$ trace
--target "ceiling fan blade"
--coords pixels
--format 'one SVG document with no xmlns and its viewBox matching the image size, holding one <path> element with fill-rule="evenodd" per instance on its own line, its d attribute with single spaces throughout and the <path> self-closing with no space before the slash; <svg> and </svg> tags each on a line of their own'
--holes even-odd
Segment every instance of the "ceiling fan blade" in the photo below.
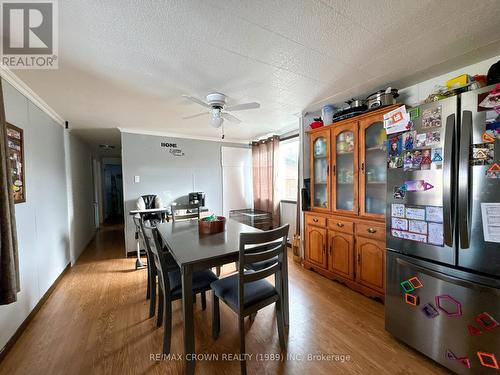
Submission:
<svg viewBox="0 0 500 375">
<path fill-rule="evenodd" d="M 210 112 L 202 112 L 197 114 L 184 117 L 181 118 L 185 120 L 194 118 L 199 117 L 206 115 L 210 114 L 208 113 Z"/>
<path fill-rule="evenodd" d="M 196 103 L 205 107 L 210 108 L 210 105 L 203 101 L 195 97 L 187 95 L 182 95 L 183 97 L 192 101 Z"/>
<path fill-rule="evenodd" d="M 236 117 L 228 113 L 224 112 L 221 114 L 222 118 L 223 118 L 233 123 L 239 124 L 240 122 L 241 124 L 241 120 L 240 120 Z"/>
<path fill-rule="evenodd" d="M 251 109 L 255 109 L 260 108 L 260 104 L 256 102 L 252 102 L 248 103 L 245 103 L 236 105 L 226 108 L 224 108 L 228 111 L 238 111 Z"/>
</svg>

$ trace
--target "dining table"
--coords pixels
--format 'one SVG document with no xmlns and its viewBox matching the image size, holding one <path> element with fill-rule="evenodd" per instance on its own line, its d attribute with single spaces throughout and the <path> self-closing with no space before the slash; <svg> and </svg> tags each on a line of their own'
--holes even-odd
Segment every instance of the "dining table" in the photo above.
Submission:
<svg viewBox="0 0 500 375">
<path fill-rule="evenodd" d="M 181 269 L 182 290 L 184 354 L 185 370 L 186 374 L 194 374 L 195 368 L 195 339 L 193 305 L 192 274 L 196 271 L 211 268 L 234 262 L 239 262 L 239 243 L 240 233 L 257 232 L 262 230 L 241 223 L 229 218 L 226 223 L 224 232 L 212 234 L 199 234 L 197 220 L 167 222 L 159 223 L 157 228 L 163 242 Z M 288 276 L 287 258 L 284 260 L 281 277 L 281 281 L 284 304 L 285 325 L 289 326 Z M 285 257 L 288 252 L 284 251 Z"/>
</svg>

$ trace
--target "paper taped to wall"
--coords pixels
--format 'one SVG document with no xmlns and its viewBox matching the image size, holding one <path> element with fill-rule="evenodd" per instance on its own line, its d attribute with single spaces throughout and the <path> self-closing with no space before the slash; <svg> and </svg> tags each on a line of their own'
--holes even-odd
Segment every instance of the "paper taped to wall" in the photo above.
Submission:
<svg viewBox="0 0 500 375">
<path fill-rule="evenodd" d="M 487 242 L 495 242 L 500 243 L 500 203 L 481 203 L 481 209 L 483 226 L 483 230 L 484 240 Z"/>
</svg>

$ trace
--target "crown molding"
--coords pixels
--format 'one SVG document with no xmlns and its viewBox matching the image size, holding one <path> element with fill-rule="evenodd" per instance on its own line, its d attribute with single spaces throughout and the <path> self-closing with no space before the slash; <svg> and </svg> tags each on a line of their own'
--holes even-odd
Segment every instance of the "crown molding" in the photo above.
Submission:
<svg viewBox="0 0 500 375">
<path fill-rule="evenodd" d="M 64 121 L 62 117 L 53 109 L 39 96 L 25 83 L 16 75 L 9 69 L 5 67 L 0 65 L 0 76 L 11 85 L 24 96 L 28 99 L 36 106 L 44 112 L 60 125 L 64 127 Z"/>
<path fill-rule="evenodd" d="M 217 137 L 195 136 L 177 133 L 166 132 L 158 131 L 152 131 L 141 129 L 128 128 L 124 128 L 118 127 L 121 133 L 125 133 L 141 135 L 146 135 L 177 138 L 198 140 L 209 141 L 224 143 L 233 143 L 249 145 L 250 140 L 240 140 L 230 139 L 226 138 L 223 140 Z"/>
</svg>

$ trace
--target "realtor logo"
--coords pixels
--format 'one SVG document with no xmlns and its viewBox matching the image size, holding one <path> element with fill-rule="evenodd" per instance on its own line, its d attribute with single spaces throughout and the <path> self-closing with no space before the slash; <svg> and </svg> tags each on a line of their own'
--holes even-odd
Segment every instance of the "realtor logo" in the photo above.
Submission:
<svg viewBox="0 0 500 375">
<path fill-rule="evenodd" d="M 1 0 L 2 43 L 1 50 L 1 65 L 10 69 L 58 69 L 58 17 L 57 0 L 33 0 L 29 1 L 13 0 Z"/>
</svg>

